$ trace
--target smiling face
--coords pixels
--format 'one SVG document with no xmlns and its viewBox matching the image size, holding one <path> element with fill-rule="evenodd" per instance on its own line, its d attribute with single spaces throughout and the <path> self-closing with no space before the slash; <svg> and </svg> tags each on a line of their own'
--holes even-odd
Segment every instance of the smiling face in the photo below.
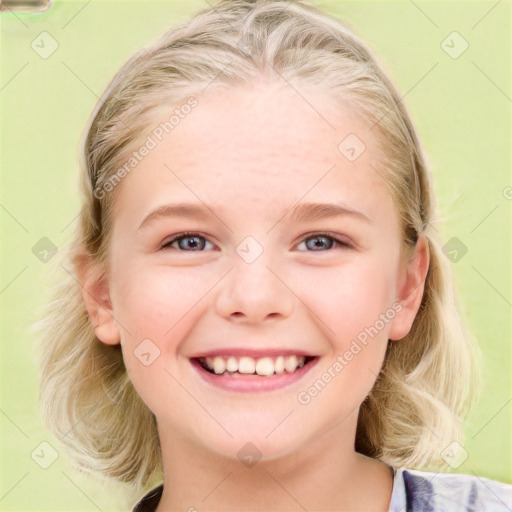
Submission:
<svg viewBox="0 0 512 512">
<path fill-rule="evenodd" d="M 107 277 L 99 291 L 90 290 L 104 306 L 92 315 L 98 338 L 109 344 L 121 342 L 125 364 L 136 390 L 157 418 L 160 437 L 174 437 L 233 458 L 246 442 L 251 442 L 269 459 L 301 450 L 343 419 L 346 446 L 352 450 L 359 407 L 371 389 L 383 362 L 388 339 L 400 339 L 409 331 L 424 288 L 407 278 L 407 268 L 400 250 L 400 223 L 385 181 L 374 169 L 383 158 L 379 145 L 363 120 L 314 93 L 306 101 L 289 87 L 261 84 L 253 87 L 203 93 L 196 108 L 120 183 L 114 208 Z M 356 134 L 367 148 L 352 162 L 337 147 L 350 134 Z M 309 391 L 320 379 L 325 385 L 319 392 Z M 277 374 L 241 376 L 238 371 Z M 221 374 L 225 366 L 236 374 Z M 308 207 L 307 202 L 331 206 Z"/>
</svg>

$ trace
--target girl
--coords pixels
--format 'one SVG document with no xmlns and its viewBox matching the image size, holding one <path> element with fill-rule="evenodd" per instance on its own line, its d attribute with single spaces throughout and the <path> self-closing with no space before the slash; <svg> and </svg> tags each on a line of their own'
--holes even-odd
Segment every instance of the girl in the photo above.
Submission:
<svg viewBox="0 0 512 512">
<path fill-rule="evenodd" d="M 431 225 L 436 221 L 432 183 L 418 137 L 399 93 L 367 47 L 342 23 L 305 1 L 222 1 L 136 54 L 117 73 L 94 112 L 83 141 L 82 180 L 83 205 L 76 234 L 63 258 L 70 278 L 57 289 L 49 308 L 42 350 L 41 404 L 50 430 L 61 439 L 79 468 L 131 483 L 137 491 L 163 480 L 131 508 L 135 511 L 206 510 L 495 511 L 512 509 L 512 486 L 474 476 L 429 472 L 419 468 L 453 466 L 463 456 L 462 423 L 474 398 L 476 346 L 465 331 L 456 303 L 450 264 L 441 251 L 441 240 Z"/>
</svg>

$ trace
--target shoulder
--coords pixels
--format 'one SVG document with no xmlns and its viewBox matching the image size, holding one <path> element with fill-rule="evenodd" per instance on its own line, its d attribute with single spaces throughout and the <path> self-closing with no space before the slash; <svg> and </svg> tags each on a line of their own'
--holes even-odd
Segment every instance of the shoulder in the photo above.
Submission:
<svg viewBox="0 0 512 512">
<path fill-rule="evenodd" d="M 161 485 L 153 489 L 149 492 L 136 504 L 132 508 L 132 512 L 154 512 L 156 509 L 161 498 L 163 491 L 163 483 Z"/>
<path fill-rule="evenodd" d="M 512 510 L 512 485 L 474 475 L 441 473 L 400 468 L 395 470 L 394 484 L 390 512 L 451 512 L 455 511 L 460 512 L 504 512 Z"/>
</svg>

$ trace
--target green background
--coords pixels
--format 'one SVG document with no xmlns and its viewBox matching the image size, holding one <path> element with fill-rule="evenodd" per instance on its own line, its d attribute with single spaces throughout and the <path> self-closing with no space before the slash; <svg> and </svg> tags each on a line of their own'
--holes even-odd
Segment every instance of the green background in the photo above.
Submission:
<svg viewBox="0 0 512 512">
<path fill-rule="evenodd" d="M 49 265 L 34 256 L 33 247 L 45 236 L 59 247 L 67 241 L 80 206 L 77 185 L 77 143 L 95 103 L 118 68 L 136 50 L 152 41 L 170 27 L 209 5 L 206 1 L 106 1 L 78 2 L 57 0 L 48 12 L 40 14 L 1 13 L 1 185 L 0 212 L 2 256 L 0 280 L 1 322 L 1 389 L 0 419 L 1 437 L 0 510 L 128 510 L 136 498 L 120 486 L 101 482 L 73 472 L 58 442 L 44 427 L 38 409 L 38 368 L 31 325 L 34 312 L 43 300 Z M 462 310 L 470 329 L 479 340 L 484 356 L 482 398 L 466 425 L 468 459 L 454 471 L 512 482 L 511 445 L 512 386 L 511 381 L 511 224 L 512 184 L 511 169 L 510 2 L 379 1 L 365 2 L 320 1 L 316 3 L 349 22 L 378 55 L 401 90 L 421 136 L 432 168 L 445 240 L 457 237 L 469 251 L 453 265 Z M 441 42 L 455 30 L 470 44 L 467 50 L 455 60 L 444 51 Z M 59 43 L 56 51 L 44 60 L 30 46 L 45 30 Z M 47 441 L 60 455 L 48 469 L 42 469 L 30 455 Z"/>
</svg>

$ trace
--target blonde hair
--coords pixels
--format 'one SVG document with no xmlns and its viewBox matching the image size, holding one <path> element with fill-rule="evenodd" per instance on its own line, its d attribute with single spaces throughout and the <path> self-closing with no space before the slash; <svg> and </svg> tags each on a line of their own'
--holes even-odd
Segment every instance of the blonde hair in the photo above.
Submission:
<svg viewBox="0 0 512 512">
<path fill-rule="evenodd" d="M 133 388 L 124 366 L 120 347 L 103 344 L 96 337 L 84 305 L 76 269 L 85 263 L 84 254 L 101 263 L 107 253 L 114 191 L 104 194 L 104 185 L 119 169 L 137 143 L 149 134 L 158 111 L 200 96 L 202 90 L 248 84 L 263 77 L 278 76 L 299 88 L 313 88 L 357 111 L 366 119 L 381 142 L 386 159 L 377 170 L 386 180 L 403 224 L 403 246 L 413 248 L 419 235 L 426 238 L 431 256 L 422 302 L 409 334 L 398 342 L 389 342 L 383 367 L 369 396 L 361 405 L 356 438 L 356 449 L 363 454 L 384 461 L 394 467 L 442 465 L 441 452 L 453 441 L 463 442 L 463 422 L 476 395 L 478 346 L 466 332 L 457 304 L 450 263 L 442 251 L 442 240 L 432 225 L 436 222 L 432 181 L 418 136 L 399 92 L 371 52 L 349 28 L 306 1 L 273 1 L 225 0 L 171 30 L 153 44 L 139 51 L 122 66 L 98 103 L 83 137 L 81 152 L 81 188 L 83 203 L 73 240 L 61 252 L 61 265 L 66 271 L 54 288 L 41 324 L 41 408 L 48 428 L 62 441 L 79 469 L 99 473 L 142 488 L 154 474 L 161 472 L 161 455 L 154 416 Z"/>
</svg>

